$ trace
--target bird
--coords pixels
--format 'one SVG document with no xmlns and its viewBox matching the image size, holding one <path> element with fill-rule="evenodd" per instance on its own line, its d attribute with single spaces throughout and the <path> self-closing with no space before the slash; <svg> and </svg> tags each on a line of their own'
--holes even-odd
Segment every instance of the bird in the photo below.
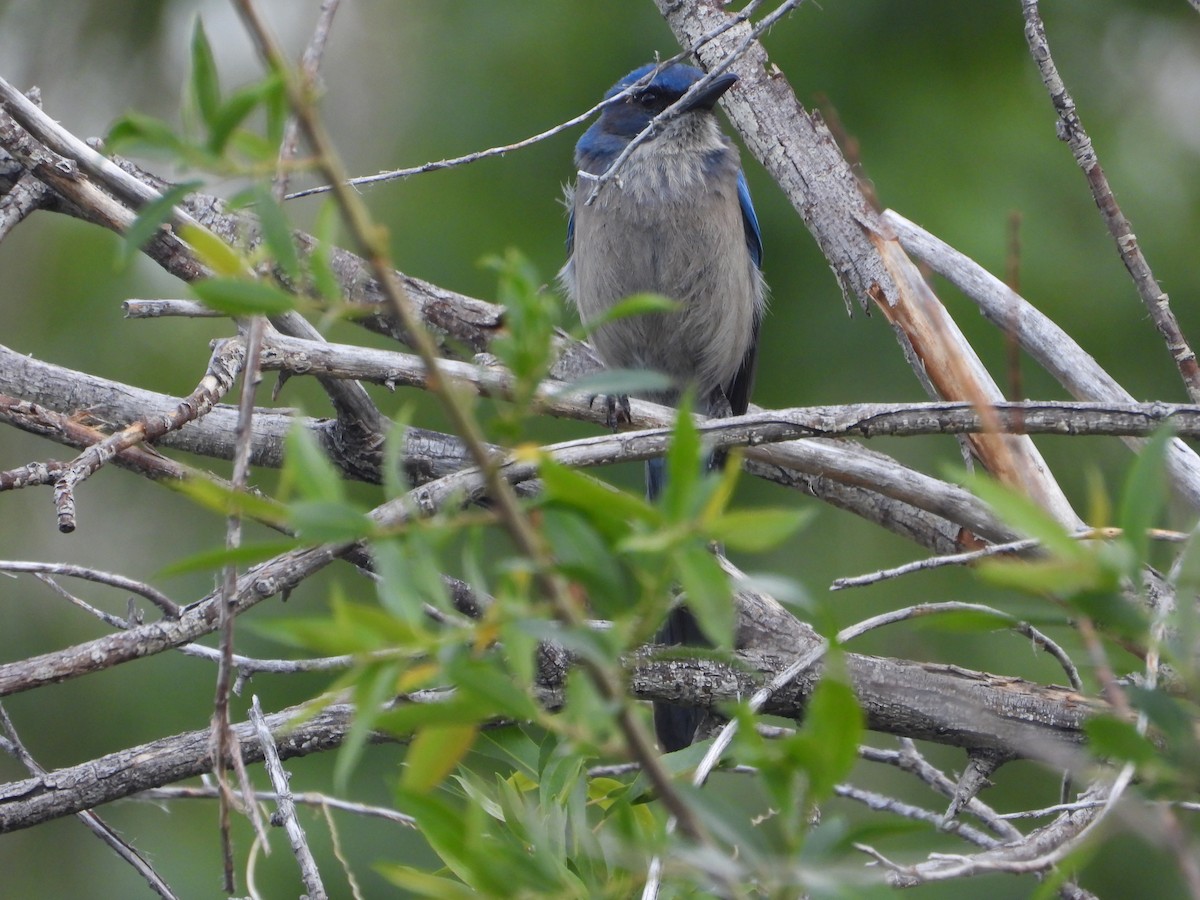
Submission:
<svg viewBox="0 0 1200 900">
<path fill-rule="evenodd" d="M 724 72 L 690 93 L 705 74 L 697 68 L 677 63 L 661 67 L 651 63 L 631 71 L 604 94 L 607 101 L 628 90 L 627 96 L 606 105 L 575 146 L 574 162 L 580 174 L 575 188 L 568 188 L 567 260 L 558 279 L 586 325 L 623 299 L 637 293 L 660 293 L 679 304 L 673 310 L 626 317 L 602 323 L 591 334 L 593 347 L 606 368 L 655 370 L 667 376 L 670 386 L 642 391 L 641 399 L 676 406 L 686 391 L 694 392 L 697 411 L 717 418 L 746 413 L 756 368 L 758 335 L 766 304 L 761 233 L 736 146 L 723 131 L 714 111 L 717 101 L 737 82 L 737 75 Z M 691 744 L 703 710 L 658 703 L 653 711 L 659 746 L 666 753 Z M 707 642 L 694 616 L 684 604 L 674 606 L 656 639 L 661 644 L 703 645 Z M 676 116 L 660 122 L 589 204 L 593 178 L 606 172 L 616 159 L 659 114 L 682 99 Z M 647 497 L 652 500 L 660 494 L 666 477 L 663 459 L 647 461 Z"/>
</svg>

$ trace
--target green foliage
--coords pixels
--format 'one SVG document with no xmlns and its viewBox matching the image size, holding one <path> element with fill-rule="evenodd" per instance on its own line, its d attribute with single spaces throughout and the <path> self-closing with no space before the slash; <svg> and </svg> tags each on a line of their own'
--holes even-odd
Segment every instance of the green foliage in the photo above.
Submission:
<svg viewBox="0 0 1200 900">
<path fill-rule="evenodd" d="M 1041 552 L 1031 560 L 989 560 L 981 566 L 981 574 L 989 581 L 1055 601 L 1073 617 L 1084 618 L 1096 628 L 1101 642 L 1091 653 L 1118 655 L 1131 648 L 1141 656 L 1154 653 L 1170 664 L 1174 690 L 1150 689 L 1135 683 L 1108 687 L 1121 692 L 1138 715 L 1137 722 L 1113 714 L 1095 715 L 1085 725 L 1090 752 L 1099 760 L 1135 765 L 1142 790 L 1151 796 L 1178 796 L 1180 790 L 1195 791 L 1200 769 L 1200 744 L 1195 733 L 1197 668 L 1191 641 L 1178 642 L 1170 635 L 1195 634 L 1193 592 L 1181 589 L 1175 596 L 1175 610 L 1158 598 L 1158 622 L 1149 613 L 1154 608 L 1143 595 L 1145 570 L 1154 560 L 1151 532 L 1163 515 L 1166 503 L 1166 479 L 1164 457 L 1171 433 L 1165 428 L 1148 441 L 1131 466 L 1116 508 L 1119 536 L 1110 541 L 1083 541 L 1071 536 L 1025 498 L 979 478 L 973 486 L 1017 529 L 1042 541 Z M 1187 586 L 1188 552 L 1178 567 L 1180 588 Z M 1104 512 L 1113 506 L 1093 489 L 1093 507 Z"/>
<path fill-rule="evenodd" d="M 258 183 L 253 188 L 253 210 L 260 223 L 266 250 L 272 262 L 293 285 L 299 285 L 302 275 L 301 264 L 292 235 L 292 228 L 286 217 L 282 207 L 265 185 Z"/>
<path fill-rule="evenodd" d="M 756 513 L 730 509 L 739 468 L 735 463 L 716 475 L 707 473 L 707 451 L 685 405 L 676 422 L 667 462 L 670 478 L 661 501 L 654 503 L 541 457 L 542 494 L 529 512 L 550 547 L 554 577 L 563 579 L 592 614 L 610 620 L 611 628 L 566 628 L 543 597 L 527 560 L 494 553 L 495 524 L 447 512 L 382 534 L 363 513 L 309 431 L 298 428 L 289 433 L 276 513 L 307 542 L 369 541 L 377 579 L 378 603 L 351 601 L 334 590 L 326 614 L 287 617 L 258 632 L 311 654 L 353 657 L 357 662 L 331 684 L 327 697 L 349 690 L 360 712 L 338 758 L 339 783 L 351 779 L 372 733 L 390 734 L 408 744 L 397 785 L 401 808 L 417 817 L 422 835 L 447 868 L 437 874 L 390 862 L 379 868 L 391 882 L 419 894 L 454 897 L 462 885 L 485 895 L 625 896 L 639 883 L 652 852 L 670 846 L 661 811 L 635 776 L 588 778 L 586 767 L 622 754 L 625 738 L 614 724 L 614 706 L 579 669 L 571 670 L 562 689 L 562 710 L 552 715 L 539 706 L 536 659 L 546 643 L 621 678 L 622 658 L 653 635 L 678 587 L 718 649 L 731 647 L 732 611 L 729 582 L 709 547 L 718 537 L 740 548 L 761 550 L 789 536 L 805 517 L 781 509 Z M 860 730 L 859 713 L 844 683 L 830 681 L 817 692 L 809 726 L 796 740 L 764 752 L 780 774 L 787 766 L 809 785 L 806 795 L 815 803 L 841 777 Z M 776 851 L 801 846 L 808 819 L 790 817 L 788 839 L 772 845 L 747 822 L 727 824 L 703 792 L 685 793 L 723 845 L 761 844 L 752 865 L 771 868 Z M 453 609 L 442 573 L 455 570 L 454 554 L 474 587 L 492 599 L 481 618 L 466 621 Z M 532 376 L 549 358 L 513 339 L 506 352 Z M 507 275 L 525 291 L 538 282 L 511 256 Z M 682 883 L 708 884 L 712 862 L 696 872 L 671 875 Z M 437 626 L 426 615 L 431 608 L 450 618 Z M 405 486 L 389 475 L 388 493 L 400 494 Z M 402 450 L 393 449 L 388 462 L 397 466 Z"/>
<path fill-rule="evenodd" d="M 722 861 L 748 895 L 861 896 L 850 845 L 914 827 L 890 815 L 853 827 L 831 800 L 818 827 L 798 813 L 844 766 L 854 719 L 835 686 L 817 691 L 830 715 L 811 711 L 801 734 L 818 742 L 826 726 L 834 750 L 756 741 L 747 718 L 734 754 L 761 763 L 768 777 L 736 775 L 731 800 L 683 792 L 718 839 L 715 851 L 665 837 L 661 803 L 627 775 L 590 777 L 582 767 L 626 758 L 609 706 L 577 672 L 568 678 L 566 711 L 553 717 L 528 705 L 540 641 L 551 640 L 605 667 L 649 634 L 674 588 L 720 599 L 728 589 L 703 548 L 712 539 L 741 554 L 765 552 L 794 528 L 793 512 L 750 511 L 731 505 L 698 466 L 683 467 L 669 512 L 578 473 L 562 492 L 579 491 L 580 502 L 541 502 L 532 513 L 581 609 L 617 622 L 608 634 L 573 633 L 552 619 L 532 576 L 484 510 L 377 534 L 364 519 L 369 490 L 325 491 L 301 448 L 275 501 L 192 481 L 182 488 L 201 515 L 144 522 L 163 537 L 156 560 L 231 511 L 302 530 L 304 538 L 191 554 L 167 573 L 254 563 L 318 540 L 368 539 L 380 580 L 301 591 L 260 634 L 305 652 L 354 654 L 360 662 L 329 687 L 348 690 L 364 712 L 338 762 L 340 776 L 366 788 L 361 759 L 374 727 L 441 751 L 435 731 L 449 731 L 445 753 L 384 749 L 382 761 L 404 753 L 404 767 L 371 786 L 400 782 L 396 805 L 419 816 L 422 839 L 443 858 L 441 871 L 417 868 L 398 839 L 379 869 L 416 896 L 635 896 L 651 852 L 667 850 L 666 897 L 718 894 L 707 874 Z M 1061 143 L 1019 35 L 1019 18 L 1003 4 L 942 3 L 932 15 L 914 18 L 896 4 L 872 1 L 799 12 L 769 34 L 771 56 L 807 104 L 818 89 L 836 104 L 881 198 L 985 262 L 1003 257 L 1002 212 L 1019 208 L 1024 218 L 1022 284 L 1139 396 L 1161 396 L 1179 388 L 1169 367 L 1144 364 L 1162 349 L 1141 316 Z M 562 120 L 621 70 L 676 46 L 651 3 L 612 10 L 541 2 L 522 20 L 499 4 L 464 17 L 454 4 L 427 4 L 408 11 L 419 37 L 394 54 L 327 54 L 329 88 L 356 101 L 363 74 L 399 87 L 354 136 L 356 171 L 498 143 Z M 79 60 L 98 50 L 154 82 L 184 79 L 182 123 L 130 112 L 111 128 L 108 146 L 210 173 L 263 221 L 262 248 L 231 247 L 204 231 L 178 230 L 218 277 L 242 282 L 257 270 L 268 287 L 217 299 L 245 313 L 304 308 L 307 294 L 342 312 L 330 257 L 339 226 L 329 203 L 308 228 L 320 241 L 296 269 L 287 221 L 257 180 L 273 171 L 283 117 L 283 85 L 274 75 L 244 86 L 222 84 L 205 30 L 196 22 L 190 56 L 168 43 L 168 4 L 81 3 Z M 1164 557 L 1144 529 L 1163 520 L 1155 452 L 1145 452 L 1120 503 L 1107 497 L 1120 454 L 1098 448 L 1096 466 L 1076 466 L 1081 440 L 1038 439 L 1070 495 L 1091 489 L 1090 523 L 1125 527 L 1125 536 L 1104 546 L 1075 540 L 1037 520 L 1021 528 L 1050 538 L 1040 558 L 984 566 L 996 597 L 1046 605 L 1040 621 L 1092 618 L 1117 672 L 1144 667 L 1125 652 L 1156 640 L 1174 675 L 1165 688 L 1122 688 L 1149 725 L 1144 738 L 1124 719 L 1095 725 L 1094 753 L 1139 765 L 1134 791 L 1195 790 L 1194 735 L 1180 726 L 1199 690 L 1193 653 L 1199 629 L 1191 602 L 1153 624 L 1121 592 L 1121 579 Z M 1136 61 L 1191 26 L 1185 4 L 1066 4 L 1049 23 L 1059 57 L 1100 148 L 1109 171 L 1164 284 L 1185 296 L 1196 267 L 1185 240 L 1176 254 L 1166 239 L 1196 233 L 1194 158 L 1158 140 L 1154 167 L 1132 148 L 1155 127 L 1156 103 L 1119 103 L 1141 89 L 1137 64 L 1112 69 L 1110 57 Z M 526 248 L 545 272 L 561 263 L 561 223 L 551 194 L 571 170 L 568 134 L 507 158 L 382 188 L 369 196 L 411 270 L 461 291 L 491 297 L 492 276 L 463 263 L 511 243 Z M 892 397 L 909 379 L 887 330 L 845 319 L 835 283 L 783 197 L 747 153 L 743 155 L 767 242 L 773 306 L 763 337 L 757 401 L 770 405 Z M 146 385 L 181 372 L 194 344 L 169 345 L 165 331 L 134 355 L 127 334 L 98 336 L 96 316 L 53 313 L 10 317 L 4 342 L 44 356 L 72 349 L 86 363 L 132 365 Z M 98 293 L 86 236 L 66 230 L 9 264 L 10 280 L 91 308 L 135 294 L 122 282 Z M 763 563 L 817 587 L 835 575 L 891 564 L 873 527 L 838 518 Z M 527 441 L 525 405 L 546 356 L 530 337 L 559 322 L 534 276 L 523 276 L 507 318 L 521 400 L 489 422 L 491 440 Z M 1039 885 L 1046 898 L 1094 857 L 1101 873 L 1127 879 L 1100 892 L 1133 895 L 1162 876 L 1128 840 L 1128 820 L 1109 819 L 1118 853 L 1088 842 Z M 56 733 L 53 694 L 22 730 L 31 746 L 114 747 L 121 719 Z M 192 836 L 140 835 L 169 882 L 185 872 L 212 882 L 193 848 L 213 845 L 208 812 Z M 15 896 L 76 896 L 96 885 L 53 893 L 55 880 L 82 867 L 8 865 L 5 884 Z M 998 620 L 967 613 L 917 620 L 932 656 L 956 652 L 959 634 Z M 911 578 L 839 598 L 836 622 L 909 601 Z M 457 574 L 497 601 L 479 622 L 461 623 L 451 606 L 441 572 Z M 574 387 L 598 394 L 633 394 L 665 386 L 653 372 L 603 373 Z M 69 125 L 70 80 L 85 68 L 42 65 L 48 110 Z M 121 251 L 125 261 L 168 220 L 175 194 L 142 210 Z M 109 115 L 129 80 L 101 89 L 105 59 L 86 70 L 97 89 L 75 92 L 91 117 Z M 126 696 L 154 699 L 163 684 L 180 710 L 188 680 L 138 677 Z M 1193 541 L 1175 571 L 1180 598 L 1200 589 L 1200 559 Z M 384 497 L 402 496 L 401 441 L 388 442 Z M 432 691 L 381 725 L 371 711 L 398 693 Z M 1028 882 L 991 878 L 972 888 L 986 895 L 1033 890 Z M 275 695 L 307 689 L 313 680 L 256 676 Z M 16 71 L 45 48 L 33 37 L 13 42 Z M 633 298 L 616 315 L 663 311 L 662 300 Z M 665 761 L 681 777 L 705 748 L 696 746 Z M 929 139 L 894 141 L 916 115 Z M 798 598 L 797 611 L 834 618 L 829 605 Z M 23 654 L 37 630 L 5 628 Z M 763 576 L 759 581 L 783 601 L 788 579 Z M 488 709 L 530 724 L 491 728 Z M 354 866 L 355 838 L 351 819 L 342 835 Z M 1050 383 L 1035 371 L 1026 386 L 1036 395 Z M 459 697 L 433 702 L 460 678 Z M 986 326 L 964 316 L 972 340 Z M 724 634 L 719 608 L 706 628 Z M 34 529 L 11 529 L 14 547 Z M 203 721 L 210 689 L 190 722 Z M 425 604 L 451 618 L 434 623 Z"/>
<path fill-rule="evenodd" d="M 193 283 L 190 288 L 204 304 L 215 310 L 231 316 L 274 315 L 290 311 L 295 307 L 295 298 L 279 288 L 264 282 L 218 278 Z"/>
<path fill-rule="evenodd" d="M 409 866 L 386 864 L 380 868 L 391 882 L 420 896 L 454 897 L 469 889 L 472 896 L 498 897 L 541 896 L 590 898 L 630 896 L 639 881 L 623 864 L 623 845 L 662 823 L 647 806 L 631 804 L 627 785 L 613 778 L 588 778 L 578 757 L 550 735 L 537 739 L 525 731 L 510 728 L 482 734 L 474 768 L 465 768 L 439 791 L 415 794 L 402 785 L 397 793 L 397 804 L 415 816 L 421 831 L 446 867 L 433 875 Z M 485 763 L 501 764 L 503 770 L 486 775 Z"/>
<path fill-rule="evenodd" d="M 142 248 L 169 219 L 175 205 L 201 185 L 199 181 L 186 181 L 169 188 L 157 199 L 149 203 L 141 209 L 135 221 L 126 232 L 118 262 L 121 267 L 127 266 Z"/>
<path fill-rule="evenodd" d="M 224 97 L 211 47 L 201 21 L 197 18 L 191 43 L 192 59 L 190 77 L 185 89 L 184 133 L 180 134 L 168 123 L 160 119 L 131 111 L 115 122 L 104 141 L 109 153 L 137 153 L 163 156 L 186 163 L 189 167 L 230 173 L 246 165 L 266 166 L 274 162 L 282 136 L 286 107 L 282 81 L 274 75 L 240 88 Z M 264 135 L 244 126 L 256 110 L 263 113 Z"/>
<path fill-rule="evenodd" d="M 1164 459 L 1167 444 L 1174 436 L 1169 428 L 1160 428 L 1139 452 L 1130 470 L 1121 498 L 1118 521 L 1123 530 L 1124 541 L 1132 553 L 1131 570 L 1135 571 L 1150 562 L 1150 542 L 1149 531 L 1160 521 L 1167 499 L 1165 466 Z"/>
<path fill-rule="evenodd" d="M 508 369 L 514 380 L 512 402 L 499 419 L 500 433 L 512 439 L 520 434 L 523 419 L 533 412 L 532 405 L 534 394 L 547 374 L 556 357 L 555 333 L 559 325 L 559 303 L 551 294 L 543 289 L 541 279 L 529 260 L 513 248 L 502 257 L 494 256 L 485 259 L 484 264 L 498 274 L 497 299 L 505 308 L 504 329 L 490 344 L 490 349 Z"/>
<path fill-rule="evenodd" d="M 789 853 L 799 852 L 806 842 L 811 818 L 818 806 L 832 796 L 835 786 L 847 777 L 857 761 L 858 746 L 864 730 L 863 716 L 853 692 L 840 669 L 837 651 L 832 648 L 825 661 L 826 673 L 815 689 L 806 709 L 803 726 L 793 734 L 775 741 L 766 741 L 753 729 L 753 719 L 742 710 L 737 712 L 743 723 L 737 738 L 737 761 L 756 766 L 763 787 L 776 814 L 776 830 L 778 838 Z"/>
</svg>

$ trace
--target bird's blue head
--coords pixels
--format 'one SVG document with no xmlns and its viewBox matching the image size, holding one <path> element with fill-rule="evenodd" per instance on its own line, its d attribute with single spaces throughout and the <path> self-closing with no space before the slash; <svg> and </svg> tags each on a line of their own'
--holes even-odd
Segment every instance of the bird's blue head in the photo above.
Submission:
<svg viewBox="0 0 1200 900">
<path fill-rule="evenodd" d="M 576 146 L 577 157 L 601 155 L 620 152 L 629 141 L 643 130 L 655 116 L 679 100 L 705 73 L 696 68 L 681 64 L 674 64 L 662 70 L 647 83 L 619 101 L 604 108 L 598 121 L 585 132 Z M 684 112 L 698 110 L 711 111 L 720 97 L 738 80 L 732 72 L 715 77 L 704 89 L 690 97 Z M 605 99 L 610 99 L 644 79 L 656 68 L 655 64 L 648 64 L 634 70 L 621 79 L 606 92 Z"/>
</svg>

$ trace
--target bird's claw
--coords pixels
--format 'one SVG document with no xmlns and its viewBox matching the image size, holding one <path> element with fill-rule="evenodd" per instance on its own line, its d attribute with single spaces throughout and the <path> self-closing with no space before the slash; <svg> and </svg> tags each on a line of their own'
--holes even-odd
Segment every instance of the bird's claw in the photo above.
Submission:
<svg viewBox="0 0 1200 900">
<path fill-rule="evenodd" d="M 592 395 L 589 399 L 589 409 L 598 399 L 602 398 L 605 406 L 606 414 L 605 423 L 608 428 L 615 431 L 623 424 L 632 424 L 632 414 L 628 395 Z"/>
</svg>

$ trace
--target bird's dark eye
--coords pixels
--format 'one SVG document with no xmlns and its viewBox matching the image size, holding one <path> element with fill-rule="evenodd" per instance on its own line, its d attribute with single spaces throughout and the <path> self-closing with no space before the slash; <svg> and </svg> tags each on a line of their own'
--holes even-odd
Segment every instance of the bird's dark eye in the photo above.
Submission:
<svg viewBox="0 0 1200 900">
<path fill-rule="evenodd" d="M 651 90 L 645 90 L 639 96 L 639 102 L 643 105 L 649 107 L 655 107 L 661 105 L 661 96 L 657 91 Z"/>
</svg>

